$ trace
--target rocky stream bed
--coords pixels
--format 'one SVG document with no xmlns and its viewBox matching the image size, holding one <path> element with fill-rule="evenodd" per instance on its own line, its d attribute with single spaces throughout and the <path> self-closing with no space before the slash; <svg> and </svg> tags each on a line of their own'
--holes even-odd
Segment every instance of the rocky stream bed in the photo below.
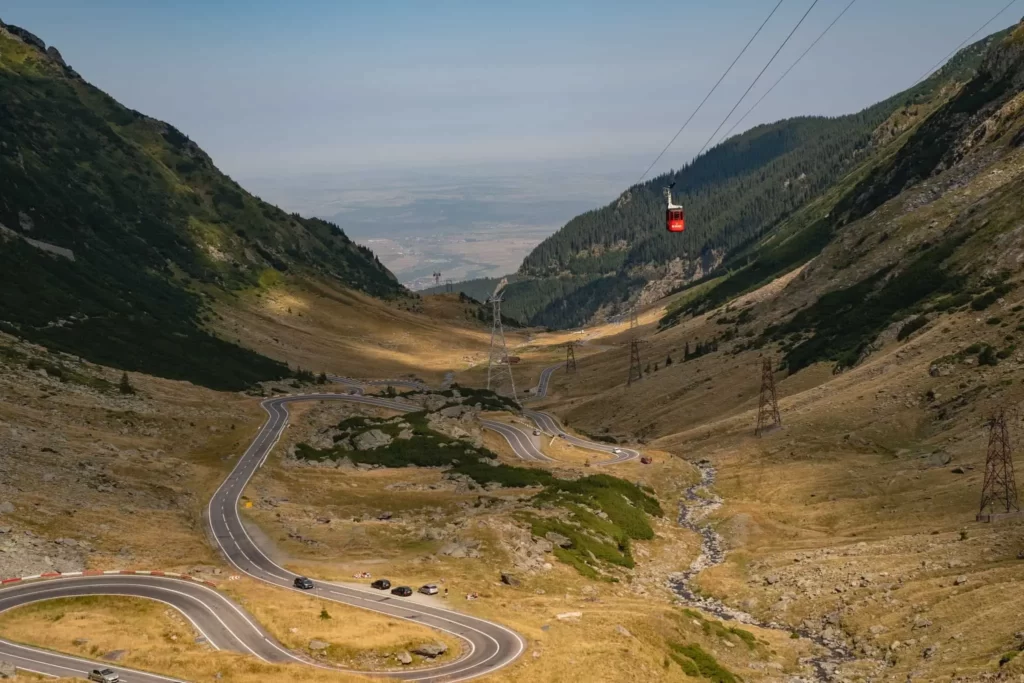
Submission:
<svg viewBox="0 0 1024 683">
<path fill-rule="evenodd" d="M 855 656 L 849 645 L 836 638 L 829 638 L 802 628 L 794 628 L 776 621 L 764 621 L 750 614 L 729 606 L 716 598 L 700 595 L 693 589 L 692 581 L 703 571 L 724 562 L 723 538 L 705 519 L 722 505 L 722 499 L 712 492 L 717 472 L 708 460 L 702 460 L 694 464 L 701 473 L 701 480 L 685 491 L 684 502 L 680 505 L 679 524 L 702 536 L 701 552 L 686 571 L 670 575 L 669 582 L 673 591 L 684 604 L 727 621 L 734 621 L 767 629 L 783 631 L 788 634 L 794 633 L 813 642 L 822 652 L 801 661 L 813 671 L 812 676 L 794 676 L 789 680 L 793 683 L 803 682 L 832 683 L 847 679 L 838 672 L 840 665 L 853 661 Z"/>
</svg>

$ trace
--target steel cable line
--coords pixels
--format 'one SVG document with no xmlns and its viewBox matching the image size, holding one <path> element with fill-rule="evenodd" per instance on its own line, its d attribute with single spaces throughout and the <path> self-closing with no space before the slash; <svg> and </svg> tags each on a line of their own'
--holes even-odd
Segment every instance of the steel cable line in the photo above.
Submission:
<svg viewBox="0 0 1024 683">
<path fill-rule="evenodd" d="M 719 141 L 727 139 L 731 134 L 761 103 L 823 38 L 858 0 L 851 0 L 842 11 L 808 47 L 797 59 L 739 120 L 738 119 Z"/>
<path fill-rule="evenodd" d="M 707 148 L 718 133 L 766 71 L 802 24 L 809 14 L 820 0 L 814 0 L 808 9 L 794 27 L 786 38 L 747 89 L 709 138 L 694 158 L 699 157 Z"/>
<path fill-rule="evenodd" d="M 1016 0 L 1012 0 L 1001 9 L 984 24 L 980 27 L 943 58 L 929 69 L 914 83 L 913 87 L 919 84 L 940 67 L 971 40 L 980 33 L 1008 9 L 1018 1 Z"/>
<path fill-rule="evenodd" d="M 740 52 L 714 85 L 701 102 L 668 143 L 661 151 L 636 182 L 634 186 L 639 184 L 647 175 L 672 145 L 678 137 L 689 124 L 730 72 L 735 65 L 743 55 L 784 1 L 780 0 L 779 1 L 768 16 L 748 41 Z"/>
</svg>

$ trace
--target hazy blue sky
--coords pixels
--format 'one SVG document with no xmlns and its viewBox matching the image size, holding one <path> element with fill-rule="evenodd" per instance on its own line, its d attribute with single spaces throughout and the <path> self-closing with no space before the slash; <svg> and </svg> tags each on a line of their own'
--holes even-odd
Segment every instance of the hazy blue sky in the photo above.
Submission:
<svg viewBox="0 0 1024 683">
<path fill-rule="evenodd" d="M 221 168 L 237 177 L 459 166 L 496 167 L 506 161 L 538 166 L 553 163 L 640 172 L 667 141 L 774 4 L 773 0 L 562 2 L 550 0 L 420 2 L 295 0 L 275 3 L 256 0 L 92 0 L 4 0 L 0 18 L 32 30 L 58 49 L 86 78 L 127 105 L 175 124 L 211 153 Z M 838 114 L 856 110 L 906 87 L 1002 6 L 1006 0 L 861 0 L 744 126 L 801 113 Z M 660 164 L 658 171 L 681 165 L 698 148 L 812 0 L 787 0 L 740 66 Z M 840 10 L 848 0 L 822 0 L 765 79 L 765 88 Z M 1017 5 L 990 28 L 995 31 L 1020 17 Z"/>
</svg>

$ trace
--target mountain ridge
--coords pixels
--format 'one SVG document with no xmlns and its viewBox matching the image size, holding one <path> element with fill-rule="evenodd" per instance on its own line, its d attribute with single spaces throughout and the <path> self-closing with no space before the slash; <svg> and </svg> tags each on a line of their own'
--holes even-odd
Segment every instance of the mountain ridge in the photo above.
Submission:
<svg viewBox="0 0 1024 683">
<path fill-rule="evenodd" d="M 970 80 L 991 44 L 1011 31 L 1007 28 L 961 49 L 936 72 L 919 83 L 857 113 L 836 117 L 800 116 L 760 125 L 726 140 L 684 166 L 627 189 L 613 202 L 575 217 L 527 256 L 519 270 L 520 280 L 509 287 L 506 297 L 507 313 L 527 323 L 558 328 L 584 324 L 620 312 L 622 308 L 701 278 L 718 274 L 718 269 L 786 221 L 791 215 L 821 195 L 899 132 L 902 123 L 891 118 L 908 104 L 923 106 L 940 96 L 948 84 Z M 680 202 L 688 209 L 688 230 L 680 236 L 664 231 L 662 187 L 674 181 Z"/>
<path fill-rule="evenodd" d="M 65 62 L 59 51 L 25 29 L 0 23 L 0 225 L 0 264 L 7 278 L 0 299 L 0 329 L 35 342 L 111 366 L 202 383 L 217 388 L 242 388 L 253 381 L 289 374 L 289 368 L 208 333 L 206 326 L 212 314 L 207 303 L 234 293 L 269 286 L 287 277 L 327 279 L 382 298 L 404 296 L 405 290 L 370 250 L 353 243 L 338 226 L 324 220 L 289 214 L 254 197 L 217 169 L 210 157 L 176 127 L 124 107 L 85 80 Z"/>
</svg>

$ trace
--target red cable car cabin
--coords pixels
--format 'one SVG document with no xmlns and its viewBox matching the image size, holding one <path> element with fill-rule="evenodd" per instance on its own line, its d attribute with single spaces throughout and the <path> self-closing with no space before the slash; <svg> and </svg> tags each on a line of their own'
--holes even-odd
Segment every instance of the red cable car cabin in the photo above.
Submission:
<svg viewBox="0 0 1024 683">
<path fill-rule="evenodd" d="M 667 199 L 666 222 L 666 229 L 670 232 L 683 232 L 685 229 L 685 216 L 683 206 L 675 205 L 672 200 L 671 188 L 668 188 L 666 192 Z"/>
<path fill-rule="evenodd" d="M 680 207 L 678 208 L 668 208 L 666 215 L 666 227 L 669 232 L 683 232 L 685 229 L 685 217 L 683 209 Z"/>
</svg>

